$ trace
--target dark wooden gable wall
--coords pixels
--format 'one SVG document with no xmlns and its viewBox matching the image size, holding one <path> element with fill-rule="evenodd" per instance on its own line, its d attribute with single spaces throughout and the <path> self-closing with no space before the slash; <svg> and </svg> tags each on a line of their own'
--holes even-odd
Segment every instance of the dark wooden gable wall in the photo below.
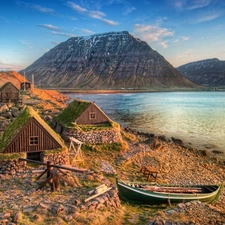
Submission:
<svg viewBox="0 0 225 225">
<path fill-rule="evenodd" d="M 31 83 L 29 82 L 21 82 L 20 85 L 20 90 L 30 90 L 31 88 Z"/>
<path fill-rule="evenodd" d="M 21 131 L 20 131 L 7 147 L 5 149 L 3 152 L 6 153 L 27 152 L 38 152 L 46 150 L 50 150 L 59 148 L 63 148 L 62 147 L 44 128 L 35 118 L 31 118 Z"/>
<path fill-rule="evenodd" d="M 7 83 L 1 88 L 0 93 L 0 102 L 12 102 L 17 103 L 19 100 L 19 91 L 13 84 L 9 82 L 10 83 Z"/>
<path fill-rule="evenodd" d="M 92 103 L 76 120 L 75 122 L 78 124 L 99 124 L 108 123 L 109 121 L 108 117 L 93 103 Z"/>
</svg>

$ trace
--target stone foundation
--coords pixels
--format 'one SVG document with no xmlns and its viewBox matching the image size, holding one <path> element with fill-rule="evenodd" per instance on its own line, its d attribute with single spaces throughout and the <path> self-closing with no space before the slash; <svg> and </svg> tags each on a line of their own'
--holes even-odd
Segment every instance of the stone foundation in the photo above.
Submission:
<svg viewBox="0 0 225 225">
<path fill-rule="evenodd" d="M 21 161 L 18 159 L 13 159 L 9 160 L 0 160 L 0 174 L 15 175 L 19 175 L 25 173 L 26 173 L 26 166 L 27 162 L 25 161 Z M 43 154 L 42 152 L 41 159 L 42 157 L 42 162 L 53 161 L 54 164 L 63 165 L 69 165 L 69 156 L 67 151 L 59 153 L 53 153 Z"/>
<path fill-rule="evenodd" d="M 19 161 L 18 159 L 14 159 L 12 160 L 0 161 L 0 174 L 14 175 L 24 173 L 26 172 L 26 162 L 24 161 Z"/>
<path fill-rule="evenodd" d="M 45 162 L 49 161 L 53 161 L 54 164 L 62 165 L 66 165 L 70 164 L 69 162 L 69 158 L 68 151 L 66 151 L 61 153 L 55 154 L 57 153 L 51 153 L 43 154 L 42 157 L 42 161 Z"/>
<path fill-rule="evenodd" d="M 86 144 L 99 144 L 104 143 L 108 144 L 121 142 L 122 140 L 120 129 L 113 129 L 103 130 L 91 131 L 87 131 L 87 132 L 70 129 L 67 129 L 58 124 L 57 124 L 55 128 L 56 132 L 60 134 L 65 141 L 70 142 L 69 137 L 73 137 Z"/>
</svg>

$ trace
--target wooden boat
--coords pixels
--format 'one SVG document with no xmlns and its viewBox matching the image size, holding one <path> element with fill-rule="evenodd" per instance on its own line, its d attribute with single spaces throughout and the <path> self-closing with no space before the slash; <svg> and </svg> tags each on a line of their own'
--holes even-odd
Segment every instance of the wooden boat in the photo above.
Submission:
<svg viewBox="0 0 225 225">
<path fill-rule="evenodd" d="M 167 186 L 149 185 L 142 183 L 127 183 L 117 180 L 117 186 L 120 198 L 125 201 L 142 204 L 153 204 L 151 205 L 160 204 L 166 204 L 184 202 L 190 201 L 197 200 L 204 202 L 211 203 L 217 200 L 223 188 L 223 184 L 219 185 L 205 185 L 183 186 Z"/>
</svg>

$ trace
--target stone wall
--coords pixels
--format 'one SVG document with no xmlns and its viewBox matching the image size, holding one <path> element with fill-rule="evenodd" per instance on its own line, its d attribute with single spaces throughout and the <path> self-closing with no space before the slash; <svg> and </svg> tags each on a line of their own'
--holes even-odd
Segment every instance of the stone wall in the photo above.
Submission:
<svg viewBox="0 0 225 225">
<path fill-rule="evenodd" d="M 106 130 L 88 131 L 86 132 L 77 130 L 69 129 L 67 129 L 58 124 L 57 124 L 55 128 L 56 132 L 60 134 L 65 141 L 70 141 L 69 138 L 69 137 L 73 137 L 84 143 L 89 144 L 95 144 L 106 143 L 108 144 L 121 142 L 122 140 L 120 129 L 110 129 Z"/>
<path fill-rule="evenodd" d="M 51 153 L 43 154 L 42 157 L 42 161 L 45 162 L 49 161 L 53 161 L 54 164 L 62 165 L 66 165 L 70 164 L 69 162 L 69 158 L 68 151 L 64 151 L 66 152 L 56 153 Z M 47 153 L 47 150 L 46 151 Z"/>
<path fill-rule="evenodd" d="M 15 159 L 11 160 L 4 160 L 6 161 L 0 160 L 0 174 L 14 175 L 18 175 L 22 173 L 25 173 L 26 171 L 26 162 L 24 161 L 19 161 L 18 159 Z"/>
<path fill-rule="evenodd" d="M 0 174 L 15 175 L 19 175 L 25 173 L 26 173 L 26 161 L 21 161 L 18 159 L 15 159 L 11 160 L 0 160 Z M 42 154 L 42 156 L 41 157 L 43 162 L 52 161 L 53 161 L 54 164 L 63 165 L 67 165 L 71 163 L 69 163 L 69 159 L 68 152 L 66 151 L 64 152 L 58 153 L 54 153 Z"/>
</svg>

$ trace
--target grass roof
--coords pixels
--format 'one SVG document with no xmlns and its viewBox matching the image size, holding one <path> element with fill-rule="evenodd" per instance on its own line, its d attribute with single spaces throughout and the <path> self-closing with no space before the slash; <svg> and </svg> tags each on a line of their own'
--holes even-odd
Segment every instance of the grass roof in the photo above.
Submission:
<svg viewBox="0 0 225 225">
<path fill-rule="evenodd" d="M 50 135 L 63 147 L 65 147 L 64 143 L 60 136 L 44 121 L 32 107 L 28 106 L 9 126 L 5 131 L 2 136 L 2 138 L 0 142 L 0 153 L 2 152 L 13 139 L 23 128 L 28 122 L 31 118 L 35 118 Z"/>
<path fill-rule="evenodd" d="M 19 91 L 19 90 L 15 85 L 10 82 L 5 83 L 1 88 L 0 86 L 0 91 L 4 89 L 8 84 L 11 84 L 13 86 Z"/>
<path fill-rule="evenodd" d="M 69 104 L 62 112 L 61 114 L 54 118 L 58 121 L 58 122 L 67 127 L 74 126 L 72 123 L 86 110 L 91 103 L 92 102 L 83 101 L 79 100 L 75 100 Z"/>
</svg>

